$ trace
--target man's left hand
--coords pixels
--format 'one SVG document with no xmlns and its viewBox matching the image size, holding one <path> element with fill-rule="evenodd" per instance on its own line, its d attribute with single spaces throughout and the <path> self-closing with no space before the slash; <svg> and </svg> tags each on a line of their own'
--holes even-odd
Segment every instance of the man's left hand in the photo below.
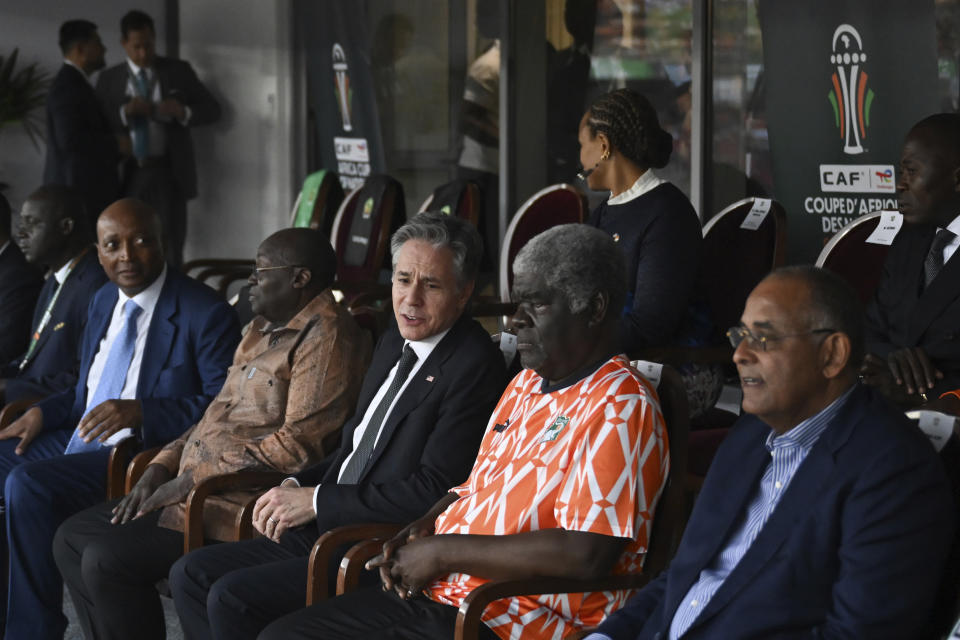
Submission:
<svg viewBox="0 0 960 640">
<path fill-rule="evenodd" d="M 135 400 L 106 400 L 89 411 L 78 425 L 78 435 L 86 442 L 91 442 L 96 438 L 102 443 L 119 430 L 126 428 L 135 428 L 141 426 L 143 418 L 141 401 Z"/>
<path fill-rule="evenodd" d="M 442 536 L 426 536 L 411 541 L 396 550 L 392 561 L 384 559 L 382 555 L 368 562 L 367 568 L 376 568 L 385 567 L 392 578 L 393 588 L 400 598 L 407 599 L 415 597 L 431 582 L 443 573 L 440 557 L 439 546 L 443 541 Z"/>
<path fill-rule="evenodd" d="M 254 527 L 265 536 L 276 542 L 288 529 L 308 523 L 315 517 L 313 502 L 314 487 L 281 487 L 273 488 L 259 498 L 255 504 L 252 518 Z"/>
<path fill-rule="evenodd" d="M 178 100 L 174 98 L 167 98 L 156 105 L 154 112 L 155 116 L 161 119 L 170 119 L 183 120 L 186 114 L 183 104 Z"/>
</svg>

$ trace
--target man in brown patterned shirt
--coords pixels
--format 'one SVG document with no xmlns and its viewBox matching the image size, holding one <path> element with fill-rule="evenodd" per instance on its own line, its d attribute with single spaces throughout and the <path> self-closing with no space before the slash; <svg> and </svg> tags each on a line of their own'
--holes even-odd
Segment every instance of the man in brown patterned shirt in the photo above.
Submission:
<svg viewBox="0 0 960 640">
<path fill-rule="evenodd" d="M 152 583 L 163 577 L 182 551 L 182 529 L 185 497 L 198 482 L 213 475 L 248 470 L 275 470 L 293 474 L 317 462 L 336 447 L 342 425 L 353 412 L 371 352 L 370 339 L 334 299 L 330 289 L 336 271 L 336 257 L 327 239 L 320 232 L 308 229 L 284 229 L 267 238 L 258 249 L 255 268 L 249 279 L 251 304 L 257 316 L 246 328 L 223 388 L 197 424 L 159 452 L 131 492 L 123 499 L 94 507 L 68 520 L 57 534 L 57 561 L 70 589 L 87 637 L 94 637 L 89 598 L 80 575 L 80 553 L 88 540 L 111 532 L 116 554 L 132 577 L 144 587 L 141 597 L 161 606 Z M 206 537 L 223 540 L 232 526 L 237 505 L 245 503 L 252 494 L 237 492 L 212 498 L 205 509 L 204 525 Z M 122 588 L 128 598 L 138 598 L 125 579 Z"/>
</svg>

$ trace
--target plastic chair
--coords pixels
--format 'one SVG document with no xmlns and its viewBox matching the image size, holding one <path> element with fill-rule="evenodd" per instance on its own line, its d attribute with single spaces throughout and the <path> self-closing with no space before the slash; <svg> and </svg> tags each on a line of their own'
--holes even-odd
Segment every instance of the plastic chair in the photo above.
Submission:
<svg viewBox="0 0 960 640">
<path fill-rule="evenodd" d="M 865 241 L 880 224 L 884 212 L 879 211 L 866 214 L 850 222 L 833 236 L 823 248 L 816 261 L 816 266 L 830 270 L 844 278 L 855 288 L 864 304 L 868 303 L 879 285 L 882 275 L 883 265 L 889 250 L 889 245 L 869 243 Z"/>
</svg>

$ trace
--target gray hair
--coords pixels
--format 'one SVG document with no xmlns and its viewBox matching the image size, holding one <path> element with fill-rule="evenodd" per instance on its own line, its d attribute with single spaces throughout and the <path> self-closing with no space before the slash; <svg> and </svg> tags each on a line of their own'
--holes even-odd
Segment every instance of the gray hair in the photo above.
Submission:
<svg viewBox="0 0 960 640">
<path fill-rule="evenodd" d="M 550 228 L 536 236 L 525 245 L 516 256 L 513 265 L 514 276 L 521 273 L 533 273 L 542 275 L 548 288 L 563 293 L 567 299 L 570 311 L 575 314 L 584 311 L 597 293 L 602 292 L 609 296 L 609 309 L 619 316 L 626 297 L 626 270 L 624 257 L 616 244 L 608 234 L 596 228 L 582 224 L 566 224 Z"/>
<path fill-rule="evenodd" d="M 808 330 L 827 329 L 846 334 L 851 344 L 851 351 L 847 366 L 848 370 L 858 370 L 865 356 L 866 349 L 864 312 L 857 292 L 847 281 L 830 271 L 810 265 L 796 265 L 776 269 L 767 278 L 791 278 L 799 280 L 806 285 L 809 293 L 809 306 L 806 311 L 806 319 L 809 324 Z"/>
<path fill-rule="evenodd" d="M 436 211 L 427 211 L 418 214 L 411 218 L 392 235 L 391 242 L 392 265 L 395 270 L 400 249 L 409 240 L 423 240 L 436 248 L 445 247 L 451 250 L 458 284 L 461 289 L 468 283 L 476 279 L 483 250 L 483 243 L 475 227 L 462 219 Z"/>
</svg>

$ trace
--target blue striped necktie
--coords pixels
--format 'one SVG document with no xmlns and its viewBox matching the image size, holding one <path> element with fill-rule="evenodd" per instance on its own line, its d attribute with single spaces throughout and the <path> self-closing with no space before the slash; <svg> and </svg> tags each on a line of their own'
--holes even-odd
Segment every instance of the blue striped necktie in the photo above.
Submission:
<svg viewBox="0 0 960 640">
<path fill-rule="evenodd" d="M 130 299 L 123 305 L 124 325 L 112 345 L 95 391 L 84 415 L 92 409 L 107 400 L 120 398 L 131 362 L 134 354 L 137 336 L 137 320 L 143 309 Z M 87 443 L 82 440 L 75 429 L 65 450 L 66 454 L 89 452 L 99 449 L 101 445 L 97 440 Z"/>
</svg>

